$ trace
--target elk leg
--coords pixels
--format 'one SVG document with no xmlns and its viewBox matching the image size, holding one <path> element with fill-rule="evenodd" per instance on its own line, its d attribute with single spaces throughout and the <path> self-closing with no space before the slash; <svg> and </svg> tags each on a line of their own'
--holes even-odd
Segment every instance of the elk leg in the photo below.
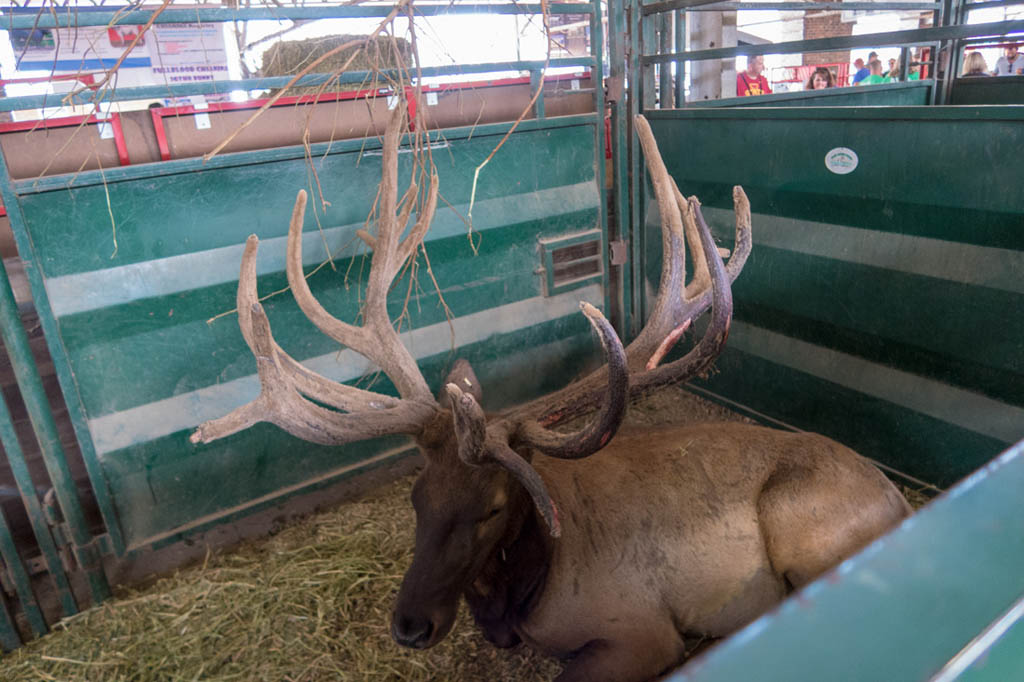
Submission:
<svg viewBox="0 0 1024 682">
<path fill-rule="evenodd" d="M 642 682 L 656 678 L 681 662 L 684 655 L 683 643 L 671 624 L 664 633 L 648 631 L 631 633 L 631 637 L 612 640 L 593 640 L 583 647 L 567 665 L 554 682 Z"/>
<path fill-rule="evenodd" d="M 802 587 L 855 553 L 898 523 L 911 512 L 906 501 L 878 469 L 859 456 L 838 444 L 827 443 L 834 466 L 794 467 L 782 475 L 770 478 L 759 499 L 758 513 L 768 555 L 775 573 L 785 577 L 794 590 Z"/>
</svg>

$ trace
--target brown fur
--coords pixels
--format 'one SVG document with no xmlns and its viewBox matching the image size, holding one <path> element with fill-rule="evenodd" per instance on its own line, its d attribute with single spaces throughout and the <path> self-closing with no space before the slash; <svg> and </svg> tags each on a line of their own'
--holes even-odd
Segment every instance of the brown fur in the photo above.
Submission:
<svg viewBox="0 0 1024 682">
<path fill-rule="evenodd" d="M 425 450 L 429 461 L 412 495 L 417 513 L 416 554 L 396 605 L 396 619 L 410 613 L 438 615 L 430 638 L 419 645 L 431 646 L 445 636 L 462 593 L 487 637 L 500 647 L 521 641 L 549 654 L 570 659 L 559 680 L 646 680 L 681 662 L 684 633 L 720 637 L 733 632 L 779 602 L 793 587 L 800 587 L 849 556 L 907 516 L 911 509 L 893 485 L 869 462 L 847 448 L 817 434 L 796 434 L 745 424 L 722 423 L 669 428 L 624 430 L 603 450 L 582 462 L 538 457 L 531 462 L 543 478 L 560 512 L 562 538 L 550 539 L 522 487 L 498 467 L 468 467 L 454 454 L 453 443 Z M 495 498 L 506 500 L 500 512 L 488 519 Z"/>
</svg>

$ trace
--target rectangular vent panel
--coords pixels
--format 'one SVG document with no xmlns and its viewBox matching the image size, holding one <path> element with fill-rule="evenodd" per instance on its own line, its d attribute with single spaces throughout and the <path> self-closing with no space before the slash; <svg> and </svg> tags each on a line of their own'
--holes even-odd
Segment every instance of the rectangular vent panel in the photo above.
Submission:
<svg viewBox="0 0 1024 682">
<path fill-rule="evenodd" d="M 602 233 L 598 230 L 591 231 L 554 239 L 541 240 L 542 252 L 546 277 L 546 293 L 550 296 L 601 280 L 604 271 Z"/>
</svg>

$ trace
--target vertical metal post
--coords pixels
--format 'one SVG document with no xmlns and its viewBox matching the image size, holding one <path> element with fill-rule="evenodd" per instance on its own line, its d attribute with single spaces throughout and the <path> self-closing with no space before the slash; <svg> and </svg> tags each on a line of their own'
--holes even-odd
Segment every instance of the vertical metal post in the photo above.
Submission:
<svg viewBox="0 0 1024 682">
<path fill-rule="evenodd" d="M 644 178 L 639 145 L 634 130 L 632 120 L 641 110 L 645 85 L 640 62 L 643 51 L 641 35 L 642 18 L 640 12 L 640 0 L 629 0 L 629 12 L 628 21 L 630 38 L 628 76 L 628 97 L 630 112 L 628 127 L 630 166 L 629 208 L 630 212 L 629 230 L 631 246 L 631 255 L 633 311 L 631 338 L 639 334 L 643 324 L 644 314 L 642 258 L 644 251 L 644 232 L 640 223 L 640 205 Z"/>
<path fill-rule="evenodd" d="M 675 102 L 677 108 L 683 108 L 686 102 L 685 95 L 685 87 L 686 61 L 682 60 L 675 61 Z M 678 53 L 686 50 L 686 10 L 677 10 L 675 20 L 674 51 Z"/>
<path fill-rule="evenodd" d="M 933 91 L 933 99 L 931 103 L 940 105 L 946 103 L 948 94 L 948 85 L 952 79 L 950 71 L 953 65 L 952 55 L 949 51 L 953 48 L 951 41 L 942 40 L 938 45 L 935 51 L 935 87 Z M 934 26 L 946 26 L 955 23 L 954 14 L 954 0 L 943 0 L 938 13 L 938 22 Z M 939 68 L 942 63 L 944 52 L 946 56 L 946 66 L 940 81 L 939 76 Z"/>
<path fill-rule="evenodd" d="M 659 108 L 664 109 L 675 108 L 674 90 L 672 86 L 672 71 L 670 63 L 660 64 L 659 75 Z M 660 32 L 658 44 L 660 54 L 666 54 L 671 52 L 674 33 L 673 28 L 673 12 L 664 12 L 659 15 L 658 27 Z"/>
<path fill-rule="evenodd" d="M 69 616 L 78 612 L 78 607 L 66 575 L 37 496 L 34 485 L 5 400 L 0 397 L 0 438 L 3 444 L 4 450 L 46 567 L 54 582 L 58 598 L 65 616 Z"/>
<path fill-rule="evenodd" d="M 657 49 L 655 25 L 658 15 L 642 15 L 639 10 L 644 1 L 639 0 L 637 6 L 640 19 L 641 41 L 641 55 L 646 56 L 654 53 Z M 654 65 L 641 65 L 642 75 L 642 103 L 643 109 L 655 109 L 656 99 Z"/>
<path fill-rule="evenodd" d="M 6 271 L 0 268 L 0 334 L 10 356 L 16 379 L 38 441 L 46 468 L 70 533 L 74 551 L 87 577 L 93 601 L 98 603 L 107 599 L 111 594 L 93 538 L 89 531 L 77 492 L 29 344 L 26 332 L 21 323 L 13 293 Z M 0 191 L 12 226 L 24 231 L 24 220 L 3 153 L 0 148 Z M 26 269 L 32 277 L 39 277 L 39 273 L 31 273 L 36 264 L 26 259 Z"/>
<path fill-rule="evenodd" d="M 612 305 L 610 279 L 611 281 L 611 268 L 607 266 L 610 259 L 608 243 L 608 209 L 605 164 L 605 105 L 603 60 L 604 44 L 604 25 L 602 20 L 600 0 L 593 0 L 590 29 L 591 54 L 593 58 L 591 70 L 591 79 L 594 85 L 594 103 L 596 115 L 595 131 L 595 171 L 601 199 L 599 213 L 601 232 L 604 236 L 602 240 L 602 250 L 605 260 L 605 271 L 608 275 L 609 285 L 605 287 L 605 311 L 611 311 Z"/>
<path fill-rule="evenodd" d="M 627 70 L 627 37 L 629 30 L 627 23 L 626 0 L 609 0 L 608 13 L 608 48 L 609 60 L 608 95 L 611 106 L 611 115 L 613 190 L 615 213 L 611 238 L 626 244 L 627 258 L 619 267 L 617 281 L 620 311 L 620 319 L 614 321 L 623 339 L 630 339 L 632 335 L 632 317 L 635 311 L 632 296 L 632 260 L 628 255 L 634 248 L 630 228 L 629 159 L 628 149 L 629 131 L 629 106 L 625 89 Z"/>
<path fill-rule="evenodd" d="M 539 89 L 543 87 L 541 80 L 541 71 L 530 69 L 531 97 Z M 545 111 L 544 96 L 542 92 L 537 98 L 534 107 L 534 112 L 536 119 L 540 120 L 545 118 Z"/>
<path fill-rule="evenodd" d="M 0 594 L 0 647 L 6 652 L 13 651 L 21 646 L 22 643 L 20 635 L 2 594 Z"/>
<path fill-rule="evenodd" d="M 43 636 L 48 630 L 45 620 L 39 608 L 31 586 L 31 581 L 18 553 L 8 522 L 4 513 L 0 509 L 0 553 L 6 566 L 7 572 L 13 583 L 27 621 L 36 636 Z"/>
</svg>

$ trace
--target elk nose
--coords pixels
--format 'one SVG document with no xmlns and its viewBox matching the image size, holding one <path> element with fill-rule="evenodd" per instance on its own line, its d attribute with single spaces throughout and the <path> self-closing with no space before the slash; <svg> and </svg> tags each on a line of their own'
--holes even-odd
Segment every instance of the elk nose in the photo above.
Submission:
<svg viewBox="0 0 1024 682">
<path fill-rule="evenodd" d="M 412 617 L 397 614 L 393 617 L 391 630 L 393 639 L 400 645 L 413 648 L 425 648 L 434 628 L 433 624 L 429 619 Z"/>
</svg>

